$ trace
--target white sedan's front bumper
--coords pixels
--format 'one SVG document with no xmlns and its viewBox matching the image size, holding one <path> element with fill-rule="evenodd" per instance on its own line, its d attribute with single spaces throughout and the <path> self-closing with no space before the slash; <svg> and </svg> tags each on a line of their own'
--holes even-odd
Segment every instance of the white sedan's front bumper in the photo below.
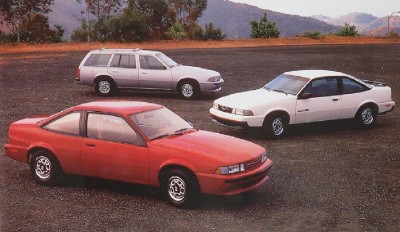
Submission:
<svg viewBox="0 0 400 232">
<path fill-rule="evenodd" d="M 239 115 L 230 113 L 223 112 L 214 108 L 210 108 L 209 112 L 214 120 L 220 124 L 236 129 L 243 129 L 249 127 L 260 127 L 263 125 L 264 119 L 264 115 L 248 116 Z"/>
</svg>

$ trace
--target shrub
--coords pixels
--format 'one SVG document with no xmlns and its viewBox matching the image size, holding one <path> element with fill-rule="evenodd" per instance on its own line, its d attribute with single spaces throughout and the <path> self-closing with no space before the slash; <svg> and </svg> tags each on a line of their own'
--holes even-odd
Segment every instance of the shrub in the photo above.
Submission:
<svg viewBox="0 0 400 232">
<path fill-rule="evenodd" d="M 359 35 L 355 25 L 350 25 L 349 23 L 345 23 L 345 25 L 342 29 L 342 30 L 336 33 L 337 36 L 352 37 L 357 36 Z"/>
<path fill-rule="evenodd" d="M 317 31 L 308 31 L 304 32 L 304 37 L 310 38 L 313 39 L 317 39 L 321 38 L 322 35 L 321 32 Z"/>
<path fill-rule="evenodd" d="M 277 27 L 276 28 L 275 22 L 270 21 L 267 19 L 267 15 L 266 12 L 259 22 L 254 20 L 250 21 L 251 27 L 251 37 L 254 38 L 278 38 L 280 34 L 280 32 Z"/>
<path fill-rule="evenodd" d="M 177 22 L 170 27 L 168 29 L 165 33 L 166 34 L 168 38 L 175 40 L 181 40 L 185 38 L 186 38 L 187 34 L 184 29 L 183 25 Z"/>
<path fill-rule="evenodd" d="M 213 24 L 211 23 L 207 24 L 205 24 L 204 36 L 203 39 L 206 40 L 216 40 L 221 41 L 226 38 L 226 35 L 222 33 L 221 29 L 219 28 L 214 28 Z"/>
</svg>

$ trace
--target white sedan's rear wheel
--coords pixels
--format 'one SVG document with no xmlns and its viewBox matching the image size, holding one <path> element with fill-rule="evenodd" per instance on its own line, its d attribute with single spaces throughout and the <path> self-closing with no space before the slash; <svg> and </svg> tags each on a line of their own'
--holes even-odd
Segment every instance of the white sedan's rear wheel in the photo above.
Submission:
<svg viewBox="0 0 400 232">
<path fill-rule="evenodd" d="M 377 117 L 377 113 L 374 107 L 370 106 L 363 106 L 358 112 L 356 117 L 356 121 L 357 119 L 359 125 L 364 128 L 368 128 L 372 126 L 376 121 Z"/>
</svg>

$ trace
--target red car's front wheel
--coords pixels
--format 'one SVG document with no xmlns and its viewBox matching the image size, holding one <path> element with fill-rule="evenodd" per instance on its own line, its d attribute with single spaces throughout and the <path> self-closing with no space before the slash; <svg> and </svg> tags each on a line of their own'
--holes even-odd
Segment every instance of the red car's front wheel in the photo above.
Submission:
<svg viewBox="0 0 400 232">
<path fill-rule="evenodd" d="M 170 170 L 166 175 L 164 179 L 164 183 L 162 187 L 167 199 L 171 203 L 176 206 L 183 207 L 189 205 L 195 197 L 197 195 L 198 189 L 196 181 L 194 177 L 186 171 L 181 170 L 177 169 L 178 170 Z"/>
</svg>

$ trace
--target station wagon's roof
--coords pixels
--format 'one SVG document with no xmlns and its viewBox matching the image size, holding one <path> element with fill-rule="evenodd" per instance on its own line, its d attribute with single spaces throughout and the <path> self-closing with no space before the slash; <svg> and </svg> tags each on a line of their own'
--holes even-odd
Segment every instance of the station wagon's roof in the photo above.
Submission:
<svg viewBox="0 0 400 232">
<path fill-rule="evenodd" d="M 115 53 L 132 53 L 146 55 L 151 55 L 156 54 L 161 52 L 157 51 L 147 50 L 138 49 L 140 48 L 132 49 L 113 49 L 104 48 L 100 49 L 90 51 L 93 53 L 98 53 L 102 54 L 102 53 L 106 54 Z"/>
<path fill-rule="evenodd" d="M 348 76 L 350 75 L 340 72 L 325 70 L 296 70 L 298 71 L 293 71 L 287 72 L 284 74 L 290 75 L 308 78 L 312 79 L 321 77 L 340 76 Z"/>
<path fill-rule="evenodd" d="M 85 110 L 94 111 L 107 112 L 126 115 L 142 112 L 154 109 L 161 108 L 162 106 L 160 105 L 151 103 L 135 101 L 114 100 L 108 100 L 106 101 L 97 101 L 86 103 L 73 107 L 74 110 Z"/>
</svg>

